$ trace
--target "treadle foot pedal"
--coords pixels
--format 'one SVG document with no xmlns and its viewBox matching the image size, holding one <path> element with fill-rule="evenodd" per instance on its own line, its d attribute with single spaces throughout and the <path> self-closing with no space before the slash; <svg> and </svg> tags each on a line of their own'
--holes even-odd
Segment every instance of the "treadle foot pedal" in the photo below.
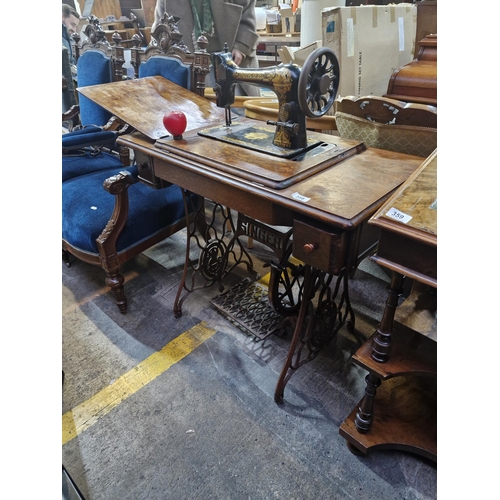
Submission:
<svg viewBox="0 0 500 500">
<path fill-rule="evenodd" d="M 211 300 L 211 304 L 215 306 L 218 311 L 246 333 L 253 335 L 258 340 L 263 340 L 274 333 L 279 335 L 283 333 L 289 320 L 275 311 L 269 303 L 268 296 L 268 290 L 266 286 L 245 277 L 244 280 Z"/>
</svg>

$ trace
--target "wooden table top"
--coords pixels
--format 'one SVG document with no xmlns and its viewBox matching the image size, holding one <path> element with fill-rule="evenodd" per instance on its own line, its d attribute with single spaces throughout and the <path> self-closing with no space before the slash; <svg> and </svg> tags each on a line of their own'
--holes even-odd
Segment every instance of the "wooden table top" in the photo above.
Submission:
<svg viewBox="0 0 500 500">
<path fill-rule="evenodd" d="M 201 136 L 195 130 L 184 134 L 184 138 L 178 142 L 170 138 L 171 146 L 169 151 L 156 147 L 155 142 L 140 134 L 125 135 L 118 139 L 119 143 L 157 159 L 155 166 L 156 175 L 167 180 L 264 222 L 280 225 L 277 221 L 265 220 L 264 214 L 257 214 L 259 208 L 267 204 L 284 208 L 288 212 L 297 213 L 321 223 L 347 230 L 354 228 L 375 211 L 421 164 L 423 158 L 373 148 L 369 148 L 311 176 L 278 190 L 252 181 L 250 177 L 240 175 L 239 167 L 243 164 L 252 166 L 254 157 L 264 154 Z M 220 168 L 214 159 L 232 156 L 236 169 Z M 348 148 L 354 142 L 336 137 L 336 141 L 340 147 Z M 276 158 L 269 157 L 268 161 L 271 166 L 276 164 Z M 330 140 L 330 135 L 318 134 Z M 289 164 L 294 165 L 293 160 L 284 160 Z"/>
<path fill-rule="evenodd" d="M 380 209 L 370 220 L 371 223 L 387 230 L 404 235 L 410 238 L 437 247 L 437 148 Z"/>
<path fill-rule="evenodd" d="M 141 132 L 119 137 L 118 143 L 143 153 L 157 160 L 154 164 L 155 175 L 266 223 L 273 223 L 281 217 L 274 217 L 271 211 L 289 215 L 294 213 L 347 230 L 354 228 L 374 212 L 421 164 L 422 158 L 378 149 L 359 147 L 359 142 L 310 131 L 307 136 L 327 145 L 311 155 L 293 159 L 281 158 L 201 135 L 200 130 L 225 125 L 225 112 L 214 103 L 161 77 L 148 77 L 138 79 L 80 88 L 80 92 Z M 169 136 L 163 125 L 163 115 L 170 110 L 182 110 L 187 116 L 187 130 L 179 141 Z M 346 152 L 346 158 L 339 162 L 334 151 Z M 262 122 L 241 118 L 248 123 L 263 126 Z"/>
<path fill-rule="evenodd" d="M 152 139 L 158 139 L 169 135 L 163 124 L 163 116 L 170 111 L 183 111 L 188 118 L 187 131 L 212 124 L 217 125 L 225 123 L 225 112 L 214 103 L 160 76 L 156 76 L 77 88 L 78 92 L 95 102 L 111 113 Z"/>
</svg>

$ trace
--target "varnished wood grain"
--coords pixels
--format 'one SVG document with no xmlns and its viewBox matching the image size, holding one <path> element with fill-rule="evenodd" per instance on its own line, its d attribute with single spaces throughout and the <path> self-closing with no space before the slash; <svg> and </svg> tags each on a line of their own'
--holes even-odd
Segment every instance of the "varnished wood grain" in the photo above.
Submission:
<svg viewBox="0 0 500 500">
<path fill-rule="evenodd" d="M 360 141 L 346 140 L 338 141 L 336 137 L 322 135 L 312 132 L 308 135 L 308 140 L 319 145 L 299 158 L 292 160 L 286 158 L 274 156 L 264 152 L 244 148 L 237 144 L 232 144 L 209 137 L 200 136 L 197 131 L 191 131 L 183 141 L 177 141 L 170 138 L 159 140 L 155 146 L 166 151 L 181 155 L 186 158 L 212 166 L 222 171 L 233 173 L 237 172 L 240 177 L 276 189 L 282 189 L 332 166 L 345 158 L 365 149 L 364 145 Z M 251 120 L 241 118 L 233 121 L 233 127 L 226 129 L 230 132 L 240 126 L 252 126 L 254 131 L 268 134 L 268 144 L 271 148 L 275 127 Z M 205 133 L 205 127 L 200 131 Z"/>
<path fill-rule="evenodd" d="M 433 460 L 437 459 L 436 379 L 437 371 L 437 350 L 435 341 L 417 332 L 399 332 L 394 320 L 395 312 L 405 276 L 415 279 L 429 286 L 437 287 L 437 211 L 434 207 L 436 192 L 437 149 L 436 149 L 375 214 L 368 222 L 380 228 L 380 238 L 373 261 L 393 271 L 385 308 L 376 331 L 353 356 L 353 361 L 369 372 L 366 381 L 365 395 L 341 426 L 340 433 L 351 445 L 365 453 L 372 449 L 392 448 L 415 452 Z M 414 217 L 406 224 L 387 216 L 388 211 L 393 207 Z"/>
<path fill-rule="evenodd" d="M 216 158 L 223 143 L 197 135 L 195 130 L 185 134 L 182 141 L 172 141 L 172 152 L 163 151 L 154 146 L 154 142 L 140 134 L 122 136 L 118 141 L 122 145 L 141 151 L 153 159 L 155 174 L 162 179 L 176 184 L 269 224 L 290 224 L 290 213 L 299 213 L 316 221 L 344 229 L 352 229 L 366 218 L 368 214 L 372 215 L 389 197 L 396 188 L 405 181 L 422 162 L 422 158 L 373 148 L 370 148 L 291 186 L 278 190 L 251 181 L 240 176 L 237 169 L 231 172 L 222 170 L 200 157 L 196 162 L 187 158 L 181 151 L 193 144 L 193 149 L 205 147 L 209 158 Z M 242 162 L 250 162 L 255 152 L 236 147 L 233 162 L 237 166 Z M 345 139 L 335 138 L 339 145 L 347 145 L 353 142 Z M 269 164 L 273 165 L 276 159 L 269 157 Z M 317 134 L 329 140 L 332 136 Z M 278 213 L 284 216 L 273 217 Z M 176 144 L 179 152 L 175 153 Z M 303 200 L 297 198 L 299 194 Z"/>
<path fill-rule="evenodd" d="M 437 128 L 437 110 L 434 106 L 416 103 L 410 103 L 396 99 L 384 98 L 376 96 L 366 96 L 357 98 L 353 96 L 346 96 L 335 101 L 335 105 L 336 111 L 352 115 L 364 119 L 384 124 L 407 125 L 424 127 Z"/>
<path fill-rule="evenodd" d="M 394 327 L 393 336 L 394 345 L 389 358 L 386 363 L 380 363 L 374 360 L 371 356 L 371 342 L 366 342 L 352 357 L 354 363 L 357 364 L 370 371 L 376 371 L 381 380 L 386 380 L 394 376 L 409 375 L 414 375 L 435 376 L 437 369 L 437 357 L 436 342 L 421 334 L 403 325 L 395 323 Z"/>
<path fill-rule="evenodd" d="M 146 25 L 147 27 L 151 27 L 153 25 L 154 21 L 154 13 L 156 5 L 156 0 L 141 0 L 143 10 L 144 10 L 145 19 Z"/>
<path fill-rule="evenodd" d="M 157 139 L 169 135 L 163 124 L 163 116 L 167 113 L 174 110 L 183 111 L 188 118 L 187 131 L 210 125 L 218 125 L 224 123 L 224 110 L 217 107 L 214 103 L 159 76 L 156 76 L 79 88 L 78 91 L 150 138 Z"/>
<path fill-rule="evenodd" d="M 354 421 L 356 414 L 356 406 L 341 426 L 339 432 L 345 439 L 364 454 L 377 449 L 394 449 L 408 451 L 419 454 L 433 461 L 437 461 L 437 393 L 436 380 L 432 378 L 416 378 L 397 377 L 384 382 L 377 392 L 376 411 L 370 432 L 364 433 L 358 432 Z"/>
<path fill-rule="evenodd" d="M 419 51 L 415 59 L 409 63 L 394 71 L 390 78 L 388 86 L 387 93 L 383 96 L 410 102 L 419 103 L 437 106 L 437 34 L 430 34 L 420 41 Z"/>
<path fill-rule="evenodd" d="M 437 149 L 423 163 L 419 168 L 377 213 L 373 217 L 370 222 L 382 228 L 398 233 L 415 240 L 423 242 L 437 247 Z M 387 216 L 388 211 L 393 208 L 412 217 L 406 224 Z"/>
</svg>

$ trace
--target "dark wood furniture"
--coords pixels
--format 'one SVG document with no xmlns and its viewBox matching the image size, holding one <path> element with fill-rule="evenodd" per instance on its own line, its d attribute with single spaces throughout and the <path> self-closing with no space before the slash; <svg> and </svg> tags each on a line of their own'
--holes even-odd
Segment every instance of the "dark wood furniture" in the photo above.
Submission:
<svg viewBox="0 0 500 500">
<path fill-rule="evenodd" d="M 338 98 L 335 102 L 335 112 L 348 114 L 369 121 L 383 124 L 425 127 L 437 129 L 437 109 L 431 106 L 405 102 L 388 98 L 369 95 L 371 96 L 356 97 L 348 96 Z"/>
<path fill-rule="evenodd" d="M 421 0 L 416 3 L 417 9 L 416 41 L 415 53 L 418 54 L 420 47 L 420 41 L 424 39 L 428 35 L 437 34 L 437 0 Z"/>
<path fill-rule="evenodd" d="M 437 342 L 431 338 L 395 322 L 394 318 L 405 277 L 411 278 L 430 287 L 437 288 L 437 149 L 422 164 L 381 209 L 368 222 L 381 230 L 376 254 L 371 259 L 393 272 L 385 309 L 379 326 L 374 334 L 353 356 L 353 362 L 367 370 L 365 396 L 340 427 L 340 433 L 351 447 L 364 453 L 377 449 L 399 449 L 413 452 L 437 461 L 437 417 L 436 413 L 437 379 Z"/>
<path fill-rule="evenodd" d="M 411 174 L 421 164 L 421 158 L 377 149 L 365 149 L 359 142 L 312 132 L 308 136 L 322 142 L 324 146 L 301 161 L 271 156 L 264 152 L 205 136 L 206 129 L 224 125 L 223 111 L 207 100 L 196 101 L 192 95 L 163 79 L 156 77 L 114 83 L 82 90 L 98 103 L 112 107 L 111 111 L 116 114 L 121 102 L 135 95 L 142 95 L 136 106 L 122 110 L 129 115 L 127 121 L 136 125 L 138 132 L 120 137 L 119 143 L 134 150 L 141 180 L 151 186 L 161 186 L 165 183 L 172 183 L 231 209 L 240 215 L 236 238 L 228 245 L 212 238 L 204 239 L 199 261 L 209 263 L 205 271 L 221 276 L 228 261 L 218 251 L 238 245 L 240 236 L 247 236 L 267 244 L 275 238 L 268 226 L 293 226 L 293 254 L 304 262 L 304 294 L 291 348 L 276 388 L 275 399 L 281 402 L 286 382 L 298 367 L 315 356 L 319 348 L 327 344 L 345 321 L 355 322 L 348 298 L 347 279 L 362 258 L 374 250 L 379 232 L 367 224 L 368 219 Z M 158 122 L 166 108 L 183 110 L 193 128 L 185 132 L 181 141 L 171 137 L 151 138 L 151 129 L 147 134 L 140 128 L 141 114 L 147 109 L 151 123 Z M 307 336 L 302 336 L 302 326 L 310 311 L 315 285 L 318 283 L 320 304 L 316 311 L 327 312 L 326 316 L 317 314 L 313 323 L 319 328 L 309 329 Z M 181 293 L 185 290 L 187 270 L 189 263 L 187 258 L 174 309 L 176 316 L 180 314 Z M 241 117 L 241 123 L 260 127 L 272 137 L 275 128 Z M 332 293 L 329 284 L 336 280 L 336 292 Z M 346 155 L 341 162 L 335 152 Z M 202 220 L 201 226 L 206 228 L 210 224 Z M 211 264 L 223 268 L 213 270 Z M 353 197 L 353 185 L 357 194 Z"/>
<path fill-rule="evenodd" d="M 420 41 L 418 52 L 414 60 L 394 71 L 389 81 L 387 93 L 383 96 L 408 102 L 412 102 L 437 106 L 437 34 L 430 34 Z"/>
<path fill-rule="evenodd" d="M 425 158 L 437 147 L 437 109 L 432 106 L 414 103 L 409 103 L 384 97 L 372 96 L 357 97 L 348 96 L 335 100 L 335 119 L 338 132 L 341 137 L 360 140 L 367 146 L 403 153 L 416 155 Z"/>
</svg>

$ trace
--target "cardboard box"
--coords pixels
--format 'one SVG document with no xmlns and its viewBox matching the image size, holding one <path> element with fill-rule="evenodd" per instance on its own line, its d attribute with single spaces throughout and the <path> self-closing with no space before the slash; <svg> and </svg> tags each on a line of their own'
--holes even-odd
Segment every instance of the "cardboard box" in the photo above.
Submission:
<svg viewBox="0 0 500 500">
<path fill-rule="evenodd" d="M 281 20 L 276 24 L 267 24 L 266 29 L 268 33 L 279 34 L 284 34 L 282 35 L 300 33 L 300 23 L 297 22 L 297 16 L 293 14 L 292 8 L 280 8 L 279 12 L 281 16 Z"/>
<path fill-rule="evenodd" d="M 308 56 L 316 49 L 321 47 L 322 43 L 319 40 L 307 45 L 299 47 L 283 46 L 277 49 L 278 53 L 280 56 L 281 61 L 285 64 L 293 63 L 299 66 L 303 66 Z"/>
<path fill-rule="evenodd" d="M 407 3 L 382 6 L 332 7 L 322 10 L 322 45 L 332 49 L 339 60 L 340 80 L 338 96 L 355 96 L 374 95 L 381 96 L 386 93 L 391 75 L 398 68 L 414 60 L 417 11 L 416 5 Z"/>
</svg>

